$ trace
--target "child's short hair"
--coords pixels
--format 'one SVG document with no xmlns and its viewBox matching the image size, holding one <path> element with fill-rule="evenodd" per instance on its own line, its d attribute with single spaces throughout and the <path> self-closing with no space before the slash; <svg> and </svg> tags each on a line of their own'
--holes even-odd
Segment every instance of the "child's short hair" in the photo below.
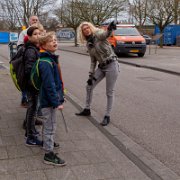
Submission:
<svg viewBox="0 0 180 180">
<path fill-rule="evenodd" d="M 47 33 L 43 34 L 45 35 L 40 36 L 39 41 L 39 45 L 41 46 L 46 44 L 49 40 L 53 38 L 54 35 L 55 37 L 55 32 L 49 32 Z"/>
<path fill-rule="evenodd" d="M 37 29 L 39 28 L 35 26 L 32 26 L 28 28 L 27 33 L 28 36 L 32 36 L 33 32 Z"/>
</svg>

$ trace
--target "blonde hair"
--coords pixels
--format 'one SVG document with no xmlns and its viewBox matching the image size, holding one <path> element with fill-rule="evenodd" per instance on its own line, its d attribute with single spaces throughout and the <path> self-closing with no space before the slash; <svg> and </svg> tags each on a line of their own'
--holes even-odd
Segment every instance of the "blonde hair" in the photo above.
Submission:
<svg viewBox="0 0 180 180">
<path fill-rule="evenodd" d="M 90 29 L 93 34 L 100 29 L 96 27 L 91 23 L 89 22 L 82 22 L 79 26 L 77 31 L 78 33 L 77 37 L 78 35 L 78 42 L 82 44 L 84 44 L 86 41 L 86 39 L 82 31 L 82 27 L 85 25 L 89 26 Z"/>
<path fill-rule="evenodd" d="M 42 24 L 38 22 L 36 23 L 35 23 L 32 25 L 30 26 L 34 26 L 38 28 L 40 30 L 38 31 L 45 32 L 45 30 Z"/>
<path fill-rule="evenodd" d="M 55 32 L 50 32 L 46 33 L 40 36 L 39 39 L 39 44 L 40 46 L 44 45 L 55 36 L 56 36 Z"/>
</svg>

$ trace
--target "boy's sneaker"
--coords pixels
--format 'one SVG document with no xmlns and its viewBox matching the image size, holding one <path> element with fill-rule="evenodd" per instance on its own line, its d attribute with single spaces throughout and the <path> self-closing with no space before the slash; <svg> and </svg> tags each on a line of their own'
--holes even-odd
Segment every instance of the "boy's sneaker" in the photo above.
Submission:
<svg viewBox="0 0 180 180">
<path fill-rule="evenodd" d="M 26 145 L 29 146 L 42 146 L 42 144 L 43 142 L 36 137 L 30 138 L 28 137 L 26 140 Z"/>
<path fill-rule="evenodd" d="M 36 129 L 34 132 L 33 130 L 32 136 L 36 136 L 36 137 L 40 136 L 40 131 L 39 133 Z M 25 132 L 25 139 L 27 139 L 27 132 Z"/>
<path fill-rule="evenodd" d="M 53 152 L 48 152 L 50 153 L 45 153 L 44 158 L 44 163 L 46 164 L 58 166 L 65 166 L 66 165 L 65 161 L 58 157 L 57 154 L 56 154 Z"/>
</svg>

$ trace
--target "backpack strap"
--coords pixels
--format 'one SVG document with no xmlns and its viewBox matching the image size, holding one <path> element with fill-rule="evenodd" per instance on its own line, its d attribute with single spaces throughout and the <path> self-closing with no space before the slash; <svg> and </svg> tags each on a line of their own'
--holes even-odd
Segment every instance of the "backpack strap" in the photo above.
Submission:
<svg viewBox="0 0 180 180">
<path fill-rule="evenodd" d="M 50 64 L 52 68 L 53 66 L 53 65 L 50 59 L 48 58 L 38 58 L 38 59 L 34 65 L 31 72 L 31 82 L 32 84 L 36 90 L 40 90 L 39 89 L 35 80 L 34 77 L 40 78 L 39 67 L 39 63 L 41 62 L 45 62 Z"/>
<path fill-rule="evenodd" d="M 40 58 L 36 61 L 38 61 L 36 64 L 36 70 L 39 77 L 39 70 L 38 65 L 39 67 L 39 62 L 47 62 L 48 63 L 53 67 L 51 60 L 48 58 Z"/>
</svg>

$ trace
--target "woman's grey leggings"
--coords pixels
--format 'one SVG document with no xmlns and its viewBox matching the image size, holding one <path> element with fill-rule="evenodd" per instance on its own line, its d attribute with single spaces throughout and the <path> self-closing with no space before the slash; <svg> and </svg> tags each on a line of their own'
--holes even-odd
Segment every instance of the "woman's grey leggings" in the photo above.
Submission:
<svg viewBox="0 0 180 180">
<path fill-rule="evenodd" d="M 86 99 L 86 109 L 90 109 L 91 103 L 92 102 L 93 90 L 100 81 L 105 77 L 106 77 L 106 89 L 107 103 L 105 115 L 107 116 L 111 116 L 110 115 L 112 108 L 113 103 L 114 95 L 115 84 L 118 76 L 119 70 L 119 65 L 117 61 L 115 61 L 107 65 L 102 68 L 97 68 L 97 69 L 94 74 L 94 78 L 95 76 L 96 80 L 97 81 L 93 80 L 93 84 L 91 86 L 89 85 L 86 86 L 86 92 L 87 90 Z"/>
</svg>

